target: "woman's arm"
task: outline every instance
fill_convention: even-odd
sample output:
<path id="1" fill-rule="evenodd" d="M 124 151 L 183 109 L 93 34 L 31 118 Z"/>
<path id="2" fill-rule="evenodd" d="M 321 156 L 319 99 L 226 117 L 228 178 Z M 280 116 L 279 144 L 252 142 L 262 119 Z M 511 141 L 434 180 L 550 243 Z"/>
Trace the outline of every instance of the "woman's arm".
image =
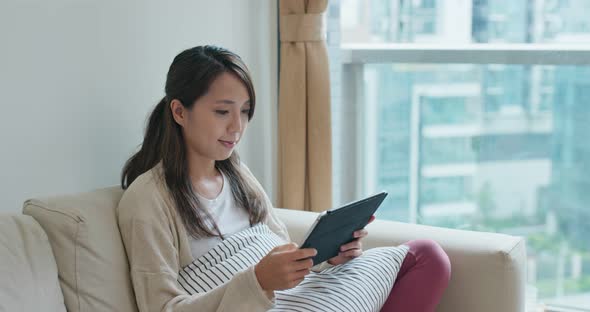
<path id="1" fill-rule="evenodd" d="M 123 195 L 118 208 L 118 218 L 121 234 L 129 262 L 132 281 L 138 307 L 140 312 L 155 311 L 263 311 L 270 309 L 273 305 L 258 283 L 253 267 L 237 274 L 227 283 L 209 292 L 190 296 L 180 286 L 177 281 L 179 269 L 178 231 L 174 231 L 174 227 L 163 203 L 155 194 L 156 190 L 149 192 L 139 192 L 131 187 Z"/>

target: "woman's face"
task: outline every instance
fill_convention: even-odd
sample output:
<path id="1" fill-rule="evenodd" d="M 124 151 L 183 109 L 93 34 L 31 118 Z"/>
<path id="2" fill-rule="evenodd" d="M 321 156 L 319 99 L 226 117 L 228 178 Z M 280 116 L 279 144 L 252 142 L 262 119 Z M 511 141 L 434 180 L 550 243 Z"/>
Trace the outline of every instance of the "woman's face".
<path id="1" fill-rule="evenodd" d="M 190 110 L 184 109 L 182 125 L 175 115 L 176 120 L 182 127 L 189 154 L 196 155 L 212 160 L 224 160 L 230 157 L 236 145 L 243 136 L 247 127 L 250 107 L 249 96 L 247 89 L 241 80 L 231 73 L 222 73 L 212 82 L 207 93 L 198 98 Z"/>

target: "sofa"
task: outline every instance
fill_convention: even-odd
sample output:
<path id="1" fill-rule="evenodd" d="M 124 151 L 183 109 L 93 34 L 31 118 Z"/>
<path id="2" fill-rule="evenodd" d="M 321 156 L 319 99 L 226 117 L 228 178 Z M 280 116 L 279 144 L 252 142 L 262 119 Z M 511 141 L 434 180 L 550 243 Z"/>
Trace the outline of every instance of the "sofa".
<path id="1" fill-rule="evenodd" d="M 125 252 L 117 225 L 116 208 L 123 192 L 119 187 L 111 187 L 86 193 L 31 199 L 24 203 L 23 214 L 0 214 L 0 311 L 62 311 L 79 312 L 102 311 L 137 311 Z M 451 280 L 437 311 L 448 312 L 467 311 L 471 312 L 524 311 L 526 258 L 525 242 L 523 238 L 500 234 L 464 231 L 388 221 L 377 220 L 368 226 L 369 235 L 364 242 L 365 248 L 396 245 L 412 239 L 428 238 L 437 241 L 449 255 L 452 267 Z M 298 242 L 314 220 L 316 213 L 289 210 L 276 208 L 279 216 L 286 225 L 293 240 Z"/>

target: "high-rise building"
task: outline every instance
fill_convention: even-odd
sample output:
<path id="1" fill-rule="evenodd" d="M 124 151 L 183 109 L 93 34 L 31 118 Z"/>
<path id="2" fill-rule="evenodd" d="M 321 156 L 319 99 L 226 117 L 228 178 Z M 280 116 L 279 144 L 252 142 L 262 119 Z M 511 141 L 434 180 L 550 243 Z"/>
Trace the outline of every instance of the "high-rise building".
<path id="1" fill-rule="evenodd" d="M 543 77 L 535 68 L 536 79 L 531 79 L 531 69 L 525 66 L 491 65 L 462 65 L 395 64 L 365 66 L 367 104 L 378 107 L 377 131 L 377 188 L 390 190 L 390 195 L 380 212 L 382 217 L 408 221 L 413 212 L 423 223 L 435 223 L 442 219 L 461 219 L 481 212 L 504 217 L 516 214 L 533 215 L 536 210 L 536 188 L 548 183 L 550 169 L 549 150 L 542 142 L 549 139 L 551 131 L 551 119 L 547 105 L 542 116 L 537 114 L 539 105 L 533 106 L 530 102 L 542 88 Z M 468 1 L 371 1 L 362 12 L 371 26 L 359 28 L 371 29 L 366 41 L 420 42 L 524 42 L 530 37 L 528 25 L 531 19 L 532 3 L 525 1 L 477 1 L 473 4 Z M 453 32 L 454 29 L 466 29 L 465 33 Z M 509 203 L 499 205 L 491 201 Z M 455 27 L 461 21 L 467 24 Z"/>
<path id="2" fill-rule="evenodd" d="M 587 103 L 590 98 L 590 68 L 586 67 L 562 66 L 557 69 L 555 73 L 557 84 L 556 88 L 554 112 L 554 130 L 552 144 L 552 178 L 546 198 L 547 203 L 543 205 L 547 210 L 554 212 L 560 222 L 561 231 L 572 240 L 572 245 L 578 246 L 589 251 L 588 237 L 590 237 L 590 179 L 590 146 L 587 141 L 590 133 L 590 107 Z"/>
<path id="3" fill-rule="evenodd" d="M 590 235 L 590 192 L 590 176 L 586 173 L 590 171 L 590 147 L 587 143 L 590 130 L 590 108 L 586 103 L 590 98 L 590 68 L 578 66 L 547 67 L 541 77 L 546 86 L 541 88 L 551 90 L 543 95 L 543 101 L 540 101 L 539 108 L 544 109 L 552 104 L 554 130 L 551 142 L 552 160 L 551 184 L 539 194 L 542 201 L 541 206 L 545 212 L 551 212 L 558 218 L 561 232 L 565 234 L 573 245 L 586 250 L 590 250 L 587 239 Z M 538 40 L 542 42 L 555 43 L 590 43 L 590 21 L 585 13 L 590 9 L 590 1 L 574 0 L 572 1 L 540 1 L 538 5 L 539 17 L 537 18 Z"/>
<path id="4" fill-rule="evenodd" d="M 528 237 L 531 269 L 529 282 L 536 283 L 539 298 L 558 297 L 564 293 L 564 283 L 554 282 L 567 278 L 571 293 L 589 291 L 586 280 L 590 274 L 590 262 L 581 252 L 590 252 L 587 239 L 590 235 L 590 191 L 590 145 L 585 143 L 590 132 L 590 106 L 585 104 L 590 97 L 590 67 L 549 65 L 473 64 L 396 64 L 364 64 L 364 103 L 376 114 L 368 126 L 375 135 L 366 136 L 373 165 L 374 191 L 385 189 L 390 194 L 378 212 L 381 218 L 446 226 L 496 230 Z M 342 0 L 355 4 L 354 9 L 342 14 L 343 24 L 342 41 L 363 43 L 386 42 L 457 44 L 481 43 L 498 44 L 525 43 L 590 43 L 590 21 L 584 13 L 590 11 L 590 0 L 540 0 L 522 1 L 500 0 Z M 549 246 L 560 240 L 563 234 L 570 249 L 566 253 L 561 240 L 559 256 Z"/>

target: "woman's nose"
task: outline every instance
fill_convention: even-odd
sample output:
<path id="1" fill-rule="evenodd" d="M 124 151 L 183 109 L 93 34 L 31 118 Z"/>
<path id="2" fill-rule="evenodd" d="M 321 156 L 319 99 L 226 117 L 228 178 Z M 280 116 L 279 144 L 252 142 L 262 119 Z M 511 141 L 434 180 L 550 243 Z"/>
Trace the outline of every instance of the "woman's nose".
<path id="1" fill-rule="evenodd" d="M 233 133 L 234 132 L 241 132 L 242 128 L 242 122 L 240 114 L 235 115 L 234 113 L 229 126 L 229 131 Z"/>

